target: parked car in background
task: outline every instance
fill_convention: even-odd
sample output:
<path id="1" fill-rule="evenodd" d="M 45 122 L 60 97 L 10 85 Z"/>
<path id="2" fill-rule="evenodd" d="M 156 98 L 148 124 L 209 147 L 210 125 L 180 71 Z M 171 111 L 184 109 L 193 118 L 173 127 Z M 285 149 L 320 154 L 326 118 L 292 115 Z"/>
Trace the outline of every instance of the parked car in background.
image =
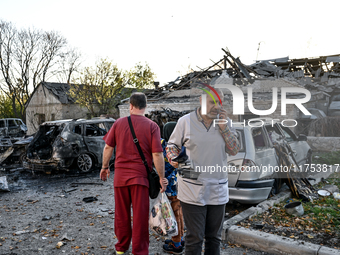
<path id="1" fill-rule="evenodd" d="M 102 154 L 105 143 L 103 139 L 104 135 L 109 131 L 115 120 L 111 118 L 96 118 L 89 120 L 62 120 L 45 122 L 40 125 L 39 129 L 31 142 L 27 147 L 26 158 L 23 163 L 23 167 L 36 171 L 42 171 L 48 173 L 54 170 L 68 170 L 75 165 L 81 172 L 88 172 L 101 165 L 102 161 Z M 114 161 L 114 156 L 113 154 L 110 165 L 112 166 Z"/>
<path id="2" fill-rule="evenodd" d="M 26 135 L 27 131 L 27 127 L 23 122 L 21 119 L 15 118 L 3 118 L 5 119 L 0 119 L 0 138 L 1 136 L 8 137 L 22 137 Z"/>
<path id="3" fill-rule="evenodd" d="M 311 164 L 312 151 L 307 142 L 307 137 L 303 135 L 296 136 L 289 128 L 283 126 L 279 123 L 274 122 L 270 119 L 262 120 L 256 119 L 252 121 L 252 126 L 259 124 L 258 127 L 244 126 L 243 123 L 233 123 L 233 126 L 236 128 L 241 146 L 240 150 L 236 155 L 228 157 L 229 170 L 228 174 L 229 188 L 229 197 L 231 201 L 235 201 L 246 204 L 255 204 L 267 199 L 270 194 L 278 192 L 282 184 L 282 177 L 278 172 L 268 170 L 279 166 L 279 160 L 274 147 L 274 142 L 285 142 L 289 144 L 292 149 L 293 153 L 298 165 Z"/>
<path id="4" fill-rule="evenodd" d="M 330 104 L 328 108 L 328 113 L 327 111 L 328 116 L 340 116 L 340 94 L 335 96 L 331 99 Z"/>

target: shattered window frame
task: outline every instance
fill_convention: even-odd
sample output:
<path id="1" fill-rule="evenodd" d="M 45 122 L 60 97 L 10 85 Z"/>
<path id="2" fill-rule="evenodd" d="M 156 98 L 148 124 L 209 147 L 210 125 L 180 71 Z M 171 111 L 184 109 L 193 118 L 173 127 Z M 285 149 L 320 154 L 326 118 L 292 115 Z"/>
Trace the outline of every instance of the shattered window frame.
<path id="1" fill-rule="evenodd" d="M 279 126 L 284 136 L 284 139 L 289 143 L 296 141 L 297 139 L 296 135 L 288 128 L 284 127 L 283 126 L 279 124 Z"/>
<path id="2" fill-rule="evenodd" d="M 261 150 L 263 150 L 269 147 L 268 144 L 268 142 L 266 140 L 266 133 L 262 127 L 253 127 L 251 130 L 252 137 L 254 142 L 254 147 L 256 151 Z M 262 140 L 255 141 L 255 137 L 259 137 L 262 136 Z M 256 131 L 259 130 L 260 132 L 259 134 L 255 135 L 254 134 L 255 130 Z M 263 142 L 263 146 L 259 146 L 259 142 Z"/>
<path id="3" fill-rule="evenodd" d="M 17 125 L 16 121 L 13 119 L 9 119 L 8 122 L 8 127 L 16 127 Z"/>
<path id="4" fill-rule="evenodd" d="M 105 125 L 101 125 L 104 127 L 100 127 L 100 124 L 104 124 L 102 123 L 86 123 L 85 125 L 84 123 L 85 132 L 84 136 L 92 137 L 95 136 L 104 136 L 107 132 L 105 128 Z M 88 131 L 91 131 L 89 130 L 93 131 L 93 134 L 89 134 Z"/>
<path id="5" fill-rule="evenodd" d="M 76 124 L 78 125 L 74 125 L 73 129 L 72 127 L 72 132 L 75 134 L 82 135 L 83 134 L 82 129 L 82 124 Z M 79 127 L 79 132 L 76 131 L 77 127 Z"/>

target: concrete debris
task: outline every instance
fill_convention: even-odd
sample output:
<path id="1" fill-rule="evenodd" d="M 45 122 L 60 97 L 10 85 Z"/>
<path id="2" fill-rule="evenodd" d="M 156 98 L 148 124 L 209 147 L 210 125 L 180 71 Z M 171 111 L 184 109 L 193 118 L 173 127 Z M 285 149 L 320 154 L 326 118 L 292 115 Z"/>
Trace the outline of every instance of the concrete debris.
<path id="1" fill-rule="evenodd" d="M 256 61 L 256 63 L 249 65 L 243 64 L 239 58 L 236 58 L 229 52 L 223 49 L 225 54 L 222 59 L 218 61 L 209 67 L 200 71 L 194 71 L 176 79 L 161 87 L 157 86 L 157 88 L 151 91 L 146 93 L 148 97 L 148 101 L 157 100 L 165 97 L 168 92 L 178 90 L 189 89 L 193 83 L 202 82 L 212 82 L 222 74 L 222 70 L 226 70 L 229 77 L 234 80 L 233 84 L 244 85 L 252 84 L 259 79 L 283 79 L 296 82 L 300 85 L 311 91 L 323 91 L 332 94 L 340 92 L 340 55 L 323 56 L 314 58 L 288 59 L 288 57 Z"/>
<path id="2" fill-rule="evenodd" d="M 150 111 L 149 114 L 144 115 L 156 123 L 157 123 L 161 130 L 161 134 L 162 134 L 163 126 L 168 122 L 173 121 L 177 121 L 178 119 L 186 114 L 187 114 L 191 111 L 179 111 L 173 110 L 169 108 L 160 108 L 163 110 L 158 110 Z"/>
<path id="3" fill-rule="evenodd" d="M 16 237 L 18 235 L 19 235 L 27 233 L 28 233 L 32 232 L 28 230 L 22 230 L 24 231 L 19 231 L 15 232 Z"/>
<path id="4" fill-rule="evenodd" d="M 54 217 L 48 216 L 47 215 L 43 217 L 42 220 L 45 221 L 52 219 Z"/>
<path id="5" fill-rule="evenodd" d="M 95 197 L 86 197 L 82 199 L 84 200 L 83 201 L 87 203 L 91 203 L 92 202 L 97 201 L 99 200 Z"/>
<path id="6" fill-rule="evenodd" d="M 8 185 L 7 181 L 7 177 L 6 176 L 2 176 L 1 178 L 0 176 L 0 191 L 10 191 Z"/>

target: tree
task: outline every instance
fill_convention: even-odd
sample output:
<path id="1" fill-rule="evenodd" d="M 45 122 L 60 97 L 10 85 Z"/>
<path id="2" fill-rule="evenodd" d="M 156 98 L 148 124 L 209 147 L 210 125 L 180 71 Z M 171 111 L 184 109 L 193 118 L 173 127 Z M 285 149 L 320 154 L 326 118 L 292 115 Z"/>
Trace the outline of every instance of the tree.
<path id="1" fill-rule="evenodd" d="M 72 74 L 79 71 L 81 54 L 74 48 L 69 48 L 66 53 L 62 54 L 60 54 L 60 58 L 58 62 L 59 63 L 59 67 L 57 72 L 56 73 L 59 81 L 64 83 L 66 79 L 66 83 L 71 83 Z"/>
<path id="2" fill-rule="evenodd" d="M 14 115 L 19 118 L 25 119 L 26 101 L 40 82 L 45 81 L 54 75 L 53 69 L 55 65 L 61 57 L 68 53 L 65 51 L 67 43 L 65 38 L 61 36 L 58 32 L 52 31 L 48 32 L 34 29 L 25 29 L 17 30 L 11 23 L 0 20 L 0 89 L 5 95 L 11 99 Z"/>
<path id="3" fill-rule="evenodd" d="M 74 84 L 72 84 L 69 94 L 71 97 L 75 99 L 75 102 L 87 108 L 92 116 L 92 117 L 104 114 L 113 113 L 121 100 L 129 96 L 133 89 L 141 89 L 152 84 L 154 75 L 148 65 L 144 66 L 137 64 L 131 71 L 123 71 L 106 59 L 102 59 L 97 63 L 95 68 L 87 67 L 83 70 L 78 78 L 74 80 Z"/>
<path id="4" fill-rule="evenodd" d="M 153 82 L 155 78 L 155 74 L 151 71 L 151 69 L 147 63 L 146 63 L 144 67 L 141 63 L 137 63 L 131 70 L 129 73 L 130 81 L 129 81 L 131 86 L 136 88 L 139 89 L 153 88 Z"/>
<path id="5" fill-rule="evenodd" d="M 11 99 L 6 95 L 2 93 L 0 93 L 0 119 L 5 118 L 14 118 L 15 116 L 13 110 Z M 18 104 L 19 103 L 16 103 L 16 107 L 19 107 Z"/>

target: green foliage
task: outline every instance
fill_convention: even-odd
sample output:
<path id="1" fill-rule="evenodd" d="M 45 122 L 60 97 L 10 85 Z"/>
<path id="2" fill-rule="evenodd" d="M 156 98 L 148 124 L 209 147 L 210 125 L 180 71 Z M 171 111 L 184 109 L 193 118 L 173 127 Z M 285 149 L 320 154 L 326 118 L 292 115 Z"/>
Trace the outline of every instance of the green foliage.
<path id="1" fill-rule="evenodd" d="M 134 68 L 133 67 L 129 73 L 129 83 L 134 87 L 139 89 L 148 88 L 153 88 L 153 83 L 155 76 L 155 75 L 151 70 L 147 63 L 144 67 L 141 63 L 137 63 Z"/>
<path id="2" fill-rule="evenodd" d="M 340 162 L 340 151 L 336 151 L 332 152 L 318 153 L 318 155 L 314 155 L 313 158 L 312 162 L 315 164 L 326 164 L 330 165 L 339 164 Z"/>
<path id="3" fill-rule="evenodd" d="M 139 63 L 131 71 L 123 71 L 106 59 L 102 59 L 97 63 L 95 68 L 87 67 L 83 70 L 78 78 L 74 80 L 74 84 L 71 87 L 69 94 L 75 101 L 77 103 L 87 108 L 92 116 L 98 116 L 102 114 L 109 114 L 113 112 L 122 99 L 129 97 L 133 90 L 140 89 L 150 86 L 152 84 L 154 75 L 148 65 L 143 66 Z"/>
<path id="4" fill-rule="evenodd" d="M 13 109 L 12 102 L 11 98 L 10 98 L 6 95 L 2 93 L 0 93 L 0 119 L 5 118 L 12 118 L 16 117 Z M 16 102 L 17 108 L 19 108 L 19 104 L 17 103 Z"/>

